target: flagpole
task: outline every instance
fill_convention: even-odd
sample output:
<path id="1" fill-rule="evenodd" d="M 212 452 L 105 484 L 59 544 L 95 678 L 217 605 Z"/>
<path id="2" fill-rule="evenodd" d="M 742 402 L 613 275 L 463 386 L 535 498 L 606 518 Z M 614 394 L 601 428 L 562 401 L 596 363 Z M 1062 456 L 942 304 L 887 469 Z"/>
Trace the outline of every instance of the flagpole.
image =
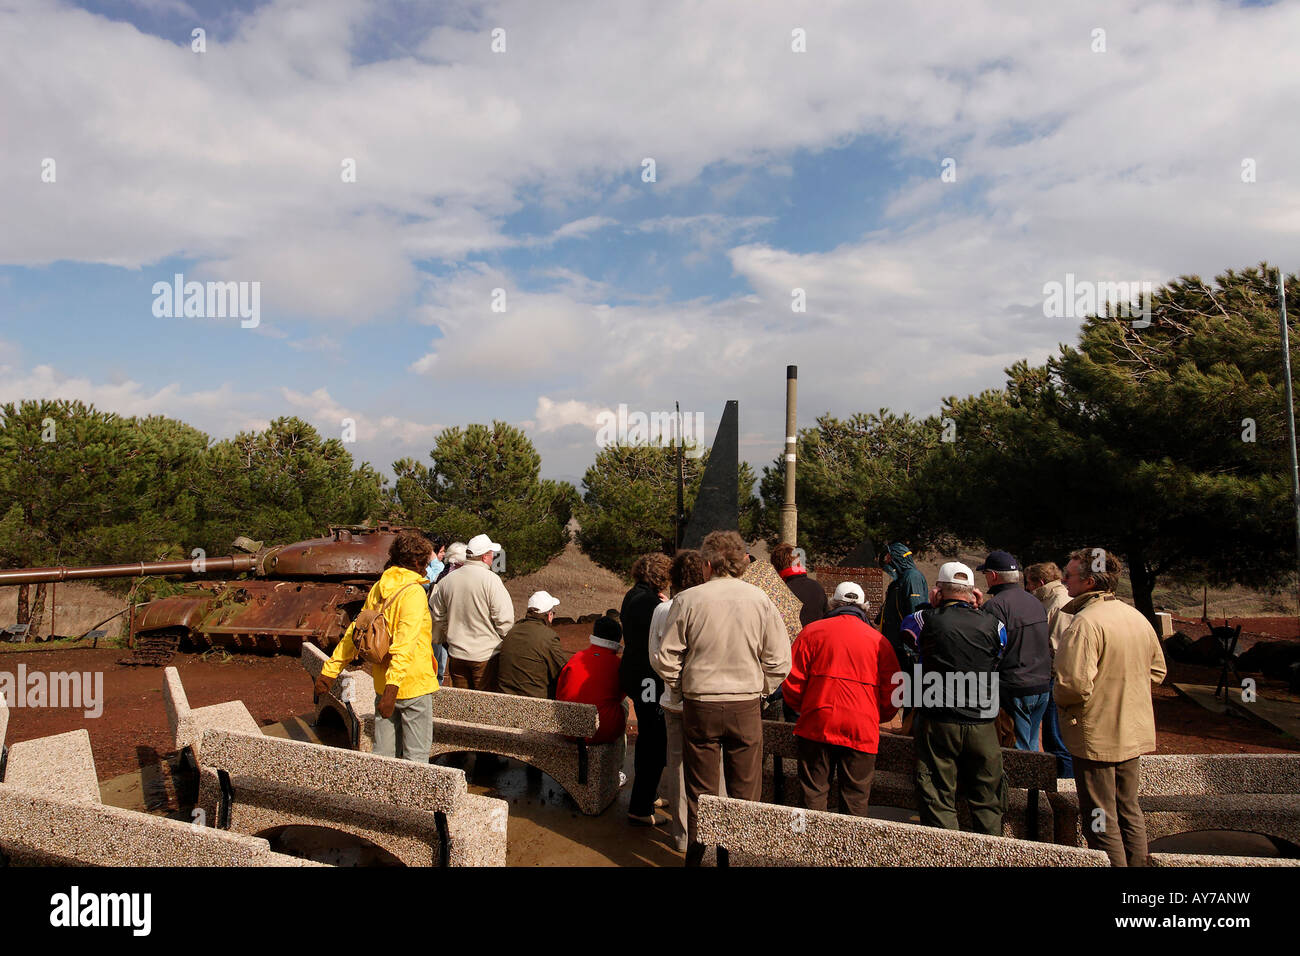
<path id="1" fill-rule="evenodd" d="M 1293 501 L 1296 520 L 1296 536 L 1297 586 L 1300 589 L 1300 464 L 1297 457 L 1297 443 L 1289 343 L 1289 333 L 1286 310 L 1285 289 L 1285 277 L 1283 271 L 1279 266 L 1278 273 L 1280 313 L 1280 326 L 1288 429 Z"/>

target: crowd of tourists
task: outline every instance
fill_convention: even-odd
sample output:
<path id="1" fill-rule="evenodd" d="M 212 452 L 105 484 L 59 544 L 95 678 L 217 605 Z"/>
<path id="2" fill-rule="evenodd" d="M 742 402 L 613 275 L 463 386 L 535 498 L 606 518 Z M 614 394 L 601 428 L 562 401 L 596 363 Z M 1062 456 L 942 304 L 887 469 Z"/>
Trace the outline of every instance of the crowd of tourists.
<path id="1" fill-rule="evenodd" d="M 600 716 L 593 744 L 622 740 L 629 710 L 635 713 L 637 733 L 627 814 L 631 825 L 668 826 L 688 865 L 698 865 L 705 851 L 695 832 L 698 801 L 706 793 L 758 801 L 762 790 L 764 709 L 792 721 L 804 807 L 826 811 L 834 780 L 842 813 L 867 816 L 882 724 L 915 740 L 914 792 L 921 824 L 957 830 L 959 794 L 969 809 L 971 830 L 1001 835 L 1008 794 L 1001 748 L 1052 753 L 1060 776 L 1074 778 L 1087 842 L 1118 866 L 1146 864 L 1146 837 L 1137 797 L 1140 755 L 1156 749 L 1151 687 L 1166 675 L 1160 642 L 1146 618 L 1114 594 L 1123 568 L 1117 556 L 1100 548 L 1076 550 L 1062 568 L 1048 561 L 1023 568 L 1012 554 L 996 549 L 975 569 L 955 560 L 943 564 L 931 588 L 904 543 L 890 543 L 881 561 L 891 580 L 879 608 L 871 607 L 859 582 L 842 581 L 829 597 L 788 543 L 769 556 L 781 595 L 749 583 L 752 559 L 739 533 L 718 531 L 706 536 L 699 549 L 641 556 L 632 567 L 633 584 L 619 608 L 595 620 L 587 648 L 570 656 L 552 625 L 560 600 L 543 590 L 530 595 L 524 617 L 516 621 L 510 596 L 492 564 L 501 547 L 486 534 L 444 546 L 414 531 L 395 539 L 388 566 L 364 605 L 383 614 L 392 638 L 390 658 L 372 667 L 376 698 L 375 752 L 427 761 L 432 739 L 432 695 L 441 685 L 594 704 Z M 358 653 L 350 627 L 316 684 L 322 694 Z M 793 595 L 798 620 L 777 609 Z"/>

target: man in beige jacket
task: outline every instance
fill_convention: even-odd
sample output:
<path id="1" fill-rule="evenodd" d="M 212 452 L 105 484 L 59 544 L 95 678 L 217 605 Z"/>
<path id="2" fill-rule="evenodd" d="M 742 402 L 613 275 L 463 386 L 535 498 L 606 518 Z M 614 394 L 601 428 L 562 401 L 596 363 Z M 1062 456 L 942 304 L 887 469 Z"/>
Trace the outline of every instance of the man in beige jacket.
<path id="1" fill-rule="evenodd" d="M 493 560 L 501 548 L 484 533 L 471 539 L 467 546 L 467 560 L 464 566 L 443 578 L 433 589 L 430 599 L 433 644 L 445 641 L 449 654 L 448 675 L 452 687 L 489 691 L 497 691 L 497 669 L 501 642 L 514 623 L 514 608 L 508 592 L 498 575 L 492 569 Z"/>
<path id="2" fill-rule="evenodd" d="M 1146 866 L 1147 844 L 1144 816 L 1139 804 L 1140 755 L 1157 749 L 1151 685 L 1162 682 L 1167 667 L 1156 632 L 1143 615 L 1113 594 L 1123 568 L 1118 558 L 1102 548 L 1074 551 L 1062 578 L 1072 600 L 1062 609 L 1074 618 L 1061 636 L 1055 659 L 1055 699 L 1059 709 L 1062 736 L 1073 758 L 1083 832 L 1090 848 L 1105 850 L 1115 866 Z"/>
<path id="3" fill-rule="evenodd" d="M 683 701 L 683 765 L 687 795 L 688 844 L 686 865 L 698 865 L 705 849 L 697 840 L 696 824 L 699 795 L 718 792 L 719 751 L 728 797 L 755 800 L 761 798 L 762 754 L 761 700 L 781 686 L 791 666 L 790 642 L 784 623 L 774 604 L 761 589 L 738 579 L 749 565 L 744 542 L 738 533 L 715 531 L 706 537 L 700 549 L 709 577 L 704 583 L 683 591 L 674 598 L 660 646 L 651 663 L 668 688 Z"/>

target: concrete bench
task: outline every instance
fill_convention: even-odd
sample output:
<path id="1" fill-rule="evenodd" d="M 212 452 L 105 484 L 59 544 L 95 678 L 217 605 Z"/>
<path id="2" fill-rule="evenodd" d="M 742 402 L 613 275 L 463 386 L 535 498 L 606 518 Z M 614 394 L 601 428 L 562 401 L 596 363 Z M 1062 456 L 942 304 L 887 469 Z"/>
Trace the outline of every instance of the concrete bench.
<path id="1" fill-rule="evenodd" d="M 568 793 L 584 814 L 598 815 L 617 799 L 626 745 L 623 735 L 611 743 L 589 745 L 582 739 L 595 734 L 599 726 L 598 709 L 593 705 L 442 687 L 433 697 L 434 729 L 431 756 L 460 752 L 486 752 L 522 761 L 548 774 Z"/>
<path id="2" fill-rule="evenodd" d="M 178 670 L 173 666 L 164 669 L 164 702 L 175 749 L 182 752 L 190 749 L 196 758 L 203 731 L 212 727 L 255 735 L 261 735 L 260 727 L 241 701 L 233 701 L 194 709 L 190 707 Z"/>
<path id="3" fill-rule="evenodd" d="M 409 866 L 501 866 L 505 864 L 507 809 L 505 801 L 468 794 L 463 771 L 298 741 L 209 729 L 202 736 L 198 807 L 220 828 L 255 834 L 288 825 L 323 826 L 366 839 Z"/>
<path id="4" fill-rule="evenodd" d="M 1054 801 L 1057 789 L 1056 764 L 1053 754 L 1002 748 L 1003 764 L 1009 787 L 1009 807 L 1003 818 L 1003 836 L 1032 840 L 1050 840 L 1058 826 L 1059 811 Z M 870 803 L 915 810 L 915 743 L 910 736 L 892 734 L 881 731 Z M 801 805 L 802 798 L 797 779 L 797 750 L 791 723 L 764 720 L 764 800 L 783 805 Z M 966 828 L 970 825 L 969 811 L 959 792 L 957 804 L 959 819 Z M 833 785 L 829 806 L 837 806 L 837 786 Z M 1039 798 L 1044 792 L 1049 799 L 1045 802 Z"/>
<path id="5" fill-rule="evenodd" d="M 247 867 L 252 866 L 296 867 L 322 865 L 272 851 L 266 840 L 120 808 L 63 799 L 6 784 L 0 784 L 0 851 L 12 864 L 124 867 L 149 866 Z"/>
<path id="6" fill-rule="evenodd" d="M 1104 853 L 1049 843 L 994 836 L 726 798 L 703 794 L 699 800 L 698 835 L 704 845 L 718 847 L 718 865 L 871 866 L 1058 866 L 1107 867 L 1110 861 Z"/>
<path id="7" fill-rule="evenodd" d="M 1140 759 L 1139 803 L 1143 810 L 1149 841 L 1194 831 L 1226 830 L 1256 833 L 1300 847 L 1300 755 L 1250 754 L 1222 755 L 1144 755 Z M 1064 811 L 1059 817 L 1057 842 L 1081 845 L 1084 841 L 1073 780 L 1063 781 L 1058 799 Z"/>
<path id="8" fill-rule="evenodd" d="M 22 865 L 167 866 L 304 866 L 312 863 L 271 851 L 267 840 L 219 831 L 149 814 L 102 805 L 88 732 L 81 730 L 15 744 L 5 760 L 0 761 L 0 855 L 3 861 Z M 0 746 L 4 743 L 8 712 L 0 695 Z"/>
<path id="9" fill-rule="evenodd" d="M 43 794 L 55 800 L 97 805 L 101 798 L 88 732 L 83 728 L 58 735 L 16 743 L 9 749 L 3 780 L 8 785 Z"/>
<path id="10" fill-rule="evenodd" d="M 507 810 L 505 801 L 468 794 L 463 771 L 261 734 L 239 701 L 190 711 L 175 667 L 164 670 L 165 697 L 177 747 L 192 750 L 199 775 L 198 807 L 213 826 L 253 835 L 284 826 L 321 826 L 362 838 L 409 865 L 478 866 L 505 865 Z"/>
<path id="11" fill-rule="evenodd" d="M 584 814 L 599 815 L 617 798 L 626 749 L 625 737 L 606 744 L 588 745 L 581 739 L 595 734 L 600 724 L 596 706 L 444 687 L 433 696 L 434 725 L 431 758 L 453 753 L 484 752 L 519 760 L 547 773 L 571 796 Z M 363 670 L 342 671 L 327 694 L 315 700 L 318 724 L 327 712 L 338 718 L 356 750 L 373 751 L 374 698 L 372 678 Z M 300 659 L 314 681 L 328 657 L 313 645 L 304 644 Z"/>

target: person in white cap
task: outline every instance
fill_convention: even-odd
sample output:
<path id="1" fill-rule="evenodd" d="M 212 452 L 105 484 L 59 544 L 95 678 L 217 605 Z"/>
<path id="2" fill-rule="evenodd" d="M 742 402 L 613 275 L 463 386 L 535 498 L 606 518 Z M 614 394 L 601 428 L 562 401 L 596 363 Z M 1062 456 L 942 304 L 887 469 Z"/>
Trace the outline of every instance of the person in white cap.
<path id="1" fill-rule="evenodd" d="M 538 698 L 554 699 L 556 681 L 569 656 L 561 647 L 559 635 L 550 627 L 554 619 L 554 608 L 561 602 L 544 590 L 535 592 L 530 596 L 525 617 L 516 623 L 506 635 L 501 645 L 498 667 L 498 686 L 501 693 Z"/>
<path id="2" fill-rule="evenodd" d="M 866 817 L 879 741 L 879 725 L 891 719 L 899 708 L 892 701 L 892 691 L 899 668 L 897 656 L 887 639 L 869 623 L 868 606 L 861 584 L 845 580 L 836 587 L 827 616 L 804 627 L 791 647 L 791 669 L 782 687 L 783 699 L 800 715 L 794 729 L 798 754 L 798 774 L 806 809 L 826 810 L 832 771 L 839 779 L 841 812 Z"/>
<path id="3" fill-rule="evenodd" d="M 484 534 L 474 536 L 466 546 L 467 558 L 465 566 L 443 578 L 433 590 L 431 602 L 433 640 L 435 644 L 445 640 L 449 654 L 448 674 L 452 687 L 479 690 L 496 691 L 498 656 L 502 640 L 514 622 L 513 604 L 503 583 L 491 566 L 501 547 Z"/>
<path id="4" fill-rule="evenodd" d="M 913 731 L 916 752 L 915 785 L 920 821 L 925 825 L 959 830 L 956 808 L 957 790 L 962 788 L 970 809 L 974 831 L 1001 836 L 1007 792 L 997 731 L 993 721 L 998 712 L 998 668 L 1007 637 L 1005 626 L 993 615 L 978 608 L 982 596 L 975 586 L 974 572 L 965 564 L 956 561 L 943 564 L 930 596 L 932 607 L 919 610 L 904 619 L 902 631 L 916 639 L 919 661 L 900 683 L 898 697 L 915 708 Z"/>

